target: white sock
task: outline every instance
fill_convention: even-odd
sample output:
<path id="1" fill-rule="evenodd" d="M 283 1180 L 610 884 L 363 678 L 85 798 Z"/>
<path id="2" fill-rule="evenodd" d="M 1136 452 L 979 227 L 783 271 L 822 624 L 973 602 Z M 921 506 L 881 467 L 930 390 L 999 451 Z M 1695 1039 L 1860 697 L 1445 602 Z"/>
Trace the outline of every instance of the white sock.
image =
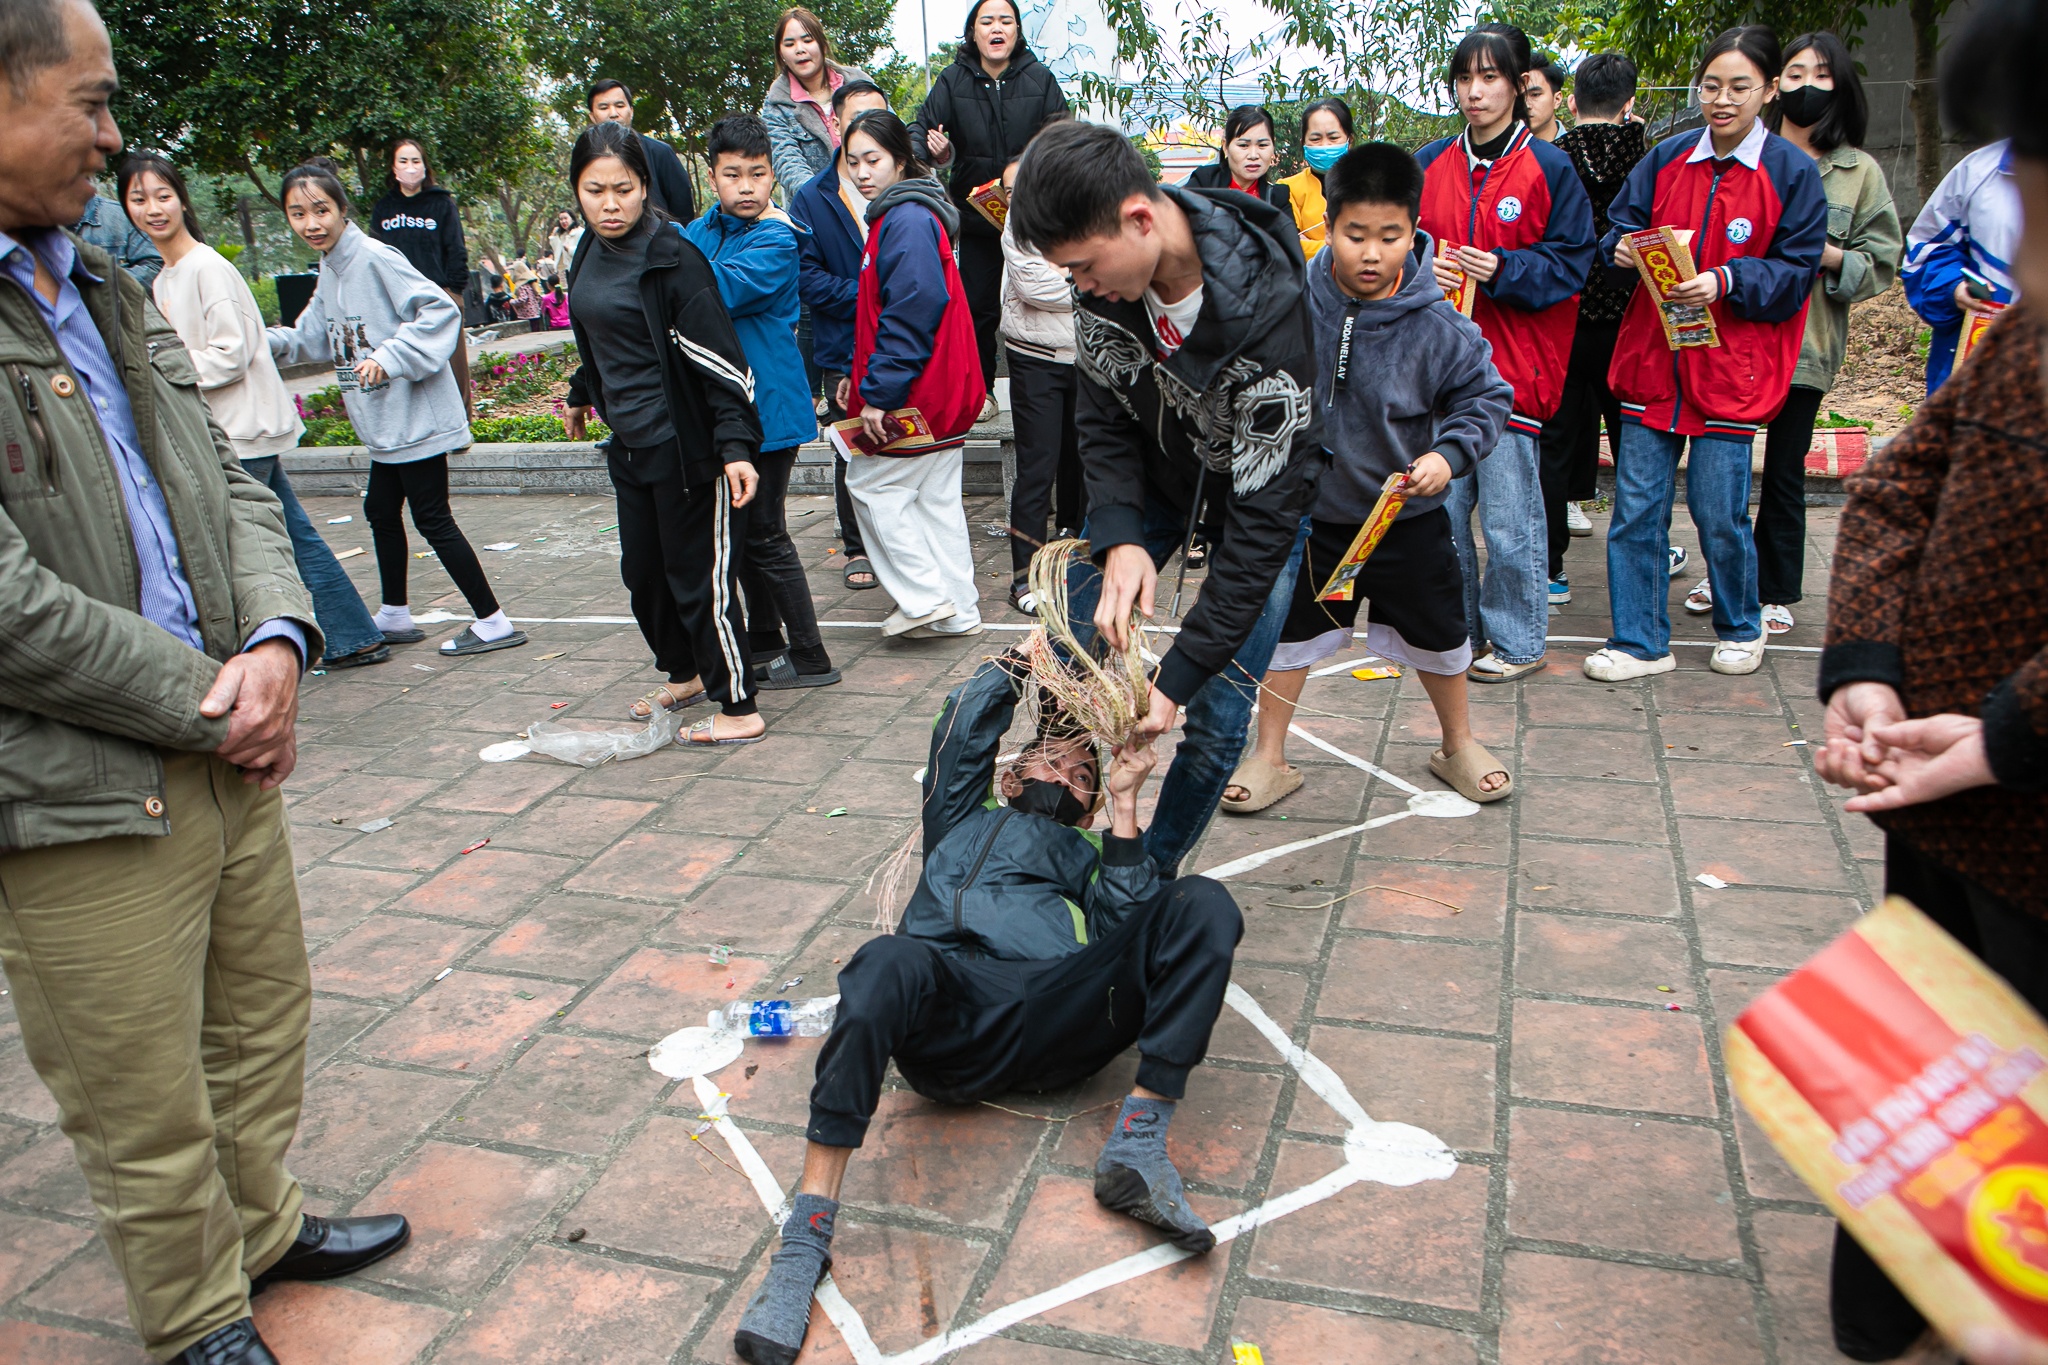
<path id="1" fill-rule="evenodd" d="M 395 605 L 381 605 L 373 620 L 380 631 L 389 631 L 409 629 L 414 626 L 408 604 Z"/>
<path id="2" fill-rule="evenodd" d="M 514 627 L 501 608 L 488 617 L 477 620 L 470 627 L 479 639 L 490 642 L 505 638 L 514 632 Z"/>

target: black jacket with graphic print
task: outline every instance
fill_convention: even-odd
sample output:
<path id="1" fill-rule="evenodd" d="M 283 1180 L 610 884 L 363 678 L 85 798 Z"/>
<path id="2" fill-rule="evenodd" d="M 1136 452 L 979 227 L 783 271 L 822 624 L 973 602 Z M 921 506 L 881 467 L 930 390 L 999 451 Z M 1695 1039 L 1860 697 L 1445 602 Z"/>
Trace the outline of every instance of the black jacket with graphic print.
<path id="1" fill-rule="evenodd" d="M 661 356 L 662 383 L 675 433 L 686 487 L 714 482 L 728 463 L 755 460 L 763 437 L 754 401 L 755 380 L 707 259 L 665 216 L 656 221 L 638 288 L 648 327 L 648 342 Z M 602 386 L 584 324 L 572 313 L 572 327 L 581 364 L 569 382 L 567 403 L 604 410 Z M 585 232 L 569 270 L 569 290 L 598 239 L 595 231 Z"/>
<path id="2" fill-rule="evenodd" d="M 1314 501 L 1317 480 L 1328 459 L 1315 406 L 1315 358 L 1299 235 L 1290 212 L 1236 191 L 1161 187 L 1189 218 L 1203 267 L 1203 304 L 1182 348 L 1162 363 L 1152 345 L 1150 321 L 1142 300 L 1117 303 L 1080 293 L 1075 308 L 1079 446 L 1087 484 L 1091 549 L 1098 558 L 1118 544 L 1143 544 L 1144 506 L 1151 500 L 1171 508 L 1184 523 L 1203 499 L 1221 528 L 1212 540 L 1207 581 L 1154 679 L 1160 691 L 1183 705 L 1207 679 L 1223 671 L 1250 633 L 1291 551 L 1299 521 Z"/>

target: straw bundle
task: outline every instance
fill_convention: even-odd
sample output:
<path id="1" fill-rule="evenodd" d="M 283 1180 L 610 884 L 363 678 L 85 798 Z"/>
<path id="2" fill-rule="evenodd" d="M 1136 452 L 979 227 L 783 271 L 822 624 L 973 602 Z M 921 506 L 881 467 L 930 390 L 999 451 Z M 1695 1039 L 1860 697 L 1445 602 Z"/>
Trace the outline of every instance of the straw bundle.
<path id="1" fill-rule="evenodd" d="M 1113 654 L 1105 641 L 1101 642 L 1104 660 L 1081 645 L 1069 622 L 1068 566 L 1077 553 L 1085 553 L 1085 541 L 1070 539 L 1049 543 L 1034 554 L 1027 578 L 1039 625 L 1018 648 L 1030 667 L 1030 681 L 1066 721 L 1069 735 L 1077 730 L 1114 749 L 1125 743 L 1148 709 L 1150 693 L 1143 619 L 1133 612 L 1126 649 Z"/>

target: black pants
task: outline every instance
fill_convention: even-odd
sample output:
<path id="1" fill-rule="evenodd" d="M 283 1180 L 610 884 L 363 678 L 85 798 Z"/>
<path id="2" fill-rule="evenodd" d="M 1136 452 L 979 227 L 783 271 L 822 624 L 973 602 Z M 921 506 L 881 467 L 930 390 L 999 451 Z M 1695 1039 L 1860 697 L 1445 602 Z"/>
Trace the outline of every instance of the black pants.
<path id="1" fill-rule="evenodd" d="M 754 460 L 761 479 L 754 499 L 745 510 L 746 528 L 742 576 L 746 599 L 750 655 L 764 660 L 784 650 L 783 627 L 787 625 L 794 664 L 803 672 L 829 671 L 805 570 L 785 522 L 788 483 L 799 452 L 792 449 L 762 453 Z"/>
<path id="2" fill-rule="evenodd" d="M 1885 892 L 1909 900 L 2005 980 L 2037 1011 L 2048 1012 L 2048 922 L 2023 912 L 1994 897 L 1974 883 L 1929 860 L 1895 835 L 1886 837 Z M 1845 1355 L 1858 1361 L 1885 1361 L 1901 1356 L 1928 1327 L 1926 1320 L 1852 1236 L 1837 1226 L 1830 1289 L 1830 1305 L 1837 1348 Z"/>
<path id="3" fill-rule="evenodd" d="M 1009 512 L 1013 571 L 1021 574 L 1046 538 L 1047 518 L 1054 513 L 1055 492 L 1069 463 L 1079 468 L 1078 433 L 1075 417 L 1076 377 L 1074 364 L 1063 364 L 1027 356 L 1012 348 L 1009 356 L 1016 467 Z M 1078 528 L 1086 513 L 1080 508 L 1070 520 L 1067 508 L 1059 508 L 1058 526 Z M 1071 494 L 1080 503 L 1085 495 Z"/>
<path id="4" fill-rule="evenodd" d="M 746 533 L 746 509 L 732 509 L 725 478 L 687 487 L 675 441 L 651 449 L 629 450 L 615 437 L 606 456 L 617 499 L 622 576 L 634 615 L 659 667 L 672 682 L 698 677 L 727 715 L 749 715 L 757 711 L 739 586 L 738 553 Z"/>
<path id="5" fill-rule="evenodd" d="M 833 452 L 835 511 L 844 557 L 848 561 L 866 555 L 854 506 L 846 480 L 847 461 Z M 829 406 L 825 420 L 827 424 L 846 419 L 847 414 L 837 401 L 838 384 L 848 376 L 838 372 L 824 371 L 822 375 L 823 393 Z"/>
<path id="6" fill-rule="evenodd" d="M 975 332 L 984 392 L 994 392 L 1001 311 L 1001 287 L 1004 262 L 999 237 L 974 235 L 964 227 L 959 241 L 957 262 Z"/>
<path id="7" fill-rule="evenodd" d="M 1545 423 L 1539 439 L 1539 481 L 1547 520 L 1549 573 L 1554 581 L 1563 571 L 1563 557 L 1570 540 L 1564 503 L 1597 497 L 1598 451 L 1601 424 L 1605 423 L 1611 450 L 1619 450 L 1620 408 L 1606 381 L 1620 325 L 1589 324 L 1582 321 L 1575 332 L 1559 410 Z"/>
<path id="8" fill-rule="evenodd" d="M 1759 599 L 1762 604 L 1789 605 L 1802 600 L 1804 551 L 1806 535 L 1805 464 L 1823 394 L 1821 390 L 1794 385 L 1778 415 L 1768 425 L 1761 487 L 1755 525 Z"/>
<path id="9" fill-rule="evenodd" d="M 393 606 L 409 604 L 407 573 L 411 553 L 400 515 L 409 503 L 414 526 L 431 547 L 479 620 L 495 614 L 500 608 L 476 554 L 453 517 L 449 501 L 449 474 L 447 456 L 443 454 L 403 463 L 372 462 L 364 506 L 377 558 L 383 604 Z"/>
<path id="10" fill-rule="evenodd" d="M 1222 1005 L 1243 923 L 1238 906 L 1223 884 L 1195 875 L 1180 877 L 1110 934 L 1062 959 L 1028 962 L 948 956 L 926 942 L 899 934 L 874 938 L 859 949 L 839 975 L 840 1000 L 834 1026 L 818 1059 L 807 1137 L 837 1148 L 861 1146 L 891 1058 L 915 1092 L 940 1103 L 969 1103 L 1008 1090 L 1054 1090 L 1093 1075 L 1135 1042 L 1141 1055 L 1136 1084 L 1178 1100 L 1184 1093 L 1188 1074 L 1202 1061 Z"/>

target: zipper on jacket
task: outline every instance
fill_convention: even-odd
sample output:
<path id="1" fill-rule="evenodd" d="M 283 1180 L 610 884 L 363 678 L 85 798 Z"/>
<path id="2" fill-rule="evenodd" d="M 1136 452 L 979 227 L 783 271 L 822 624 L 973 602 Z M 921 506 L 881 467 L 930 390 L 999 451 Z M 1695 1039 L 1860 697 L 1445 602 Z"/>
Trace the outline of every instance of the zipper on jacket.
<path id="1" fill-rule="evenodd" d="M 956 936 L 964 934 L 962 902 L 965 890 L 973 884 L 991 851 L 1003 826 L 1015 811 L 1007 806 L 995 824 L 967 876 L 956 888 L 953 900 L 954 931 Z"/>
<path id="2" fill-rule="evenodd" d="M 19 364 L 11 363 L 5 368 L 18 387 L 25 414 L 25 420 L 40 470 L 45 492 L 57 493 L 56 468 L 35 384 Z"/>
<path id="3" fill-rule="evenodd" d="M 1728 170 L 1716 160 L 1717 168 L 1714 172 L 1695 241 L 1703 248 L 1707 240 L 1707 232 L 1712 210 L 1721 180 Z M 1680 369 L 1680 351 L 1674 350 L 1672 354 L 1672 362 L 1674 385 L 1674 405 L 1671 417 L 1671 431 L 1675 433 L 1684 401 L 1683 379 Z"/>

